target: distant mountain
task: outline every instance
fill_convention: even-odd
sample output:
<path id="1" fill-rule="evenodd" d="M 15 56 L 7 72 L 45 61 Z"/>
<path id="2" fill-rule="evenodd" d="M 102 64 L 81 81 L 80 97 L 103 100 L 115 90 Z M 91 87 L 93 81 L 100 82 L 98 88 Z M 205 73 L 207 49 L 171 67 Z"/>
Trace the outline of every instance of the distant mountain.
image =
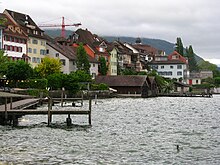
<path id="1" fill-rule="evenodd" d="M 159 39 L 142 38 L 141 37 L 142 44 L 144 44 L 151 45 L 151 46 L 156 48 L 160 50 L 162 50 L 166 52 L 166 54 L 171 54 L 174 50 L 175 44 L 173 43 L 171 43 L 167 41 Z M 129 43 L 134 44 L 136 40 L 136 38 L 132 37 L 119 37 L 107 36 L 103 36 L 103 38 L 110 42 L 114 41 L 115 40 L 120 40 L 120 41 Z M 204 59 L 202 58 L 197 55 L 195 57 L 197 62 L 201 61 L 202 60 Z"/>
<path id="2" fill-rule="evenodd" d="M 46 34 L 53 38 L 60 36 L 61 36 L 61 29 L 43 29 Z M 70 30 L 66 30 L 65 33 L 66 33 L 66 37 L 67 37 L 73 33 L 74 32 Z"/>
<path id="3" fill-rule="evenodd" d="M 174 48 L 175 44 L 168 42 L 164 40 L 157 39 L 141 38 L 142 44 L 145 44 L 150 45 L 160 50 L 163 50 L 167 53 L 165 54 L 169 54 L 173 52 L 174 50 Z M 134 44 L 136 40 L 136 38 L 132 37 L 119 37 L 107 36 L 103 36 L 103 38 L 110 42 L 114 41 L 115 40 L 120 40 L 120 41 L 129 43 Z"/>
<path id="4" fill-rule="evenodd" d="M 174 48 L 175 44 L 164 40 L 159 39 L 141 38 L 142 44 L 146 44 L 156 48 L 160 50 L 162 50 L 166 52 L 166 54 L 171 54 L 174 50 Z M 102 36 L 103 38 L 109 42 L 111 42 L 115 40 L 120 40 L 121 42 L 125 42 L 133 44 L 135 43 L 136 39 L 135 37 L 128 37 L 124 36 L 120 37 L 110 36 Z M 61 35 L 61 30 L 59 29 L 44 29 L 45 33 L 54 38 Z M 68 36 L 72 34 L 73 32 L 74 31 L 66 30 L 66 36 Z M 197 62 L 198 62 L 204 59 L 202 58 L 197 55 L 195 57 Z"/>

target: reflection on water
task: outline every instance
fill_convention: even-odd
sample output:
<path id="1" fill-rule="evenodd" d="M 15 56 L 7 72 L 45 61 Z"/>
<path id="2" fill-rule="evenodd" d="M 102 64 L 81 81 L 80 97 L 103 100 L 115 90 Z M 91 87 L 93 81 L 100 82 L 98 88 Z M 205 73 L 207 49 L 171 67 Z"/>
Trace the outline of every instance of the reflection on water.
<path id="1" fill-rule="evenodd" d="M 87 116 L 72 116 L 73 126 L 67 127 L 65 121 L 67 116 L 53 116 L 53 123 L 51 127 L 47 127 L 47 116 L 24 116 L 20 121 L 20 126 L 16 128 L 0 126 L 0 165 L 9 163 L 16 164 L 93 164 L 132 164 L 130 165 L 154 164 L 220 164 L 220 101 L 219 103 L 220 96 L 215 95 L 213 98 L 170 98 L 166 97 L 143 99 L 133 99 L 129 98 L 125 99 L 111 99 L 99 100 L 97 104 L 93 103 L 92 114 L 92 127 L 88 126 L 88 120 Z"/>

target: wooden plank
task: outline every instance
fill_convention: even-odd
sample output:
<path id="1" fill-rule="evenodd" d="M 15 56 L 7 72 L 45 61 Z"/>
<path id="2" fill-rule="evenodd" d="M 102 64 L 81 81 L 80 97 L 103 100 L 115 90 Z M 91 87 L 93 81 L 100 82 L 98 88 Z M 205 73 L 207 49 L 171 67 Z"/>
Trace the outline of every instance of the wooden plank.
<path id="1" fill-rule="evenodd" d="M 48 110 L 47 109 L 43 110 L 30 109 L 20 110 L 13 110 L 15 109 L 7 111 L 8 115 L 10 114 L 23 115 L 33 115 L 48 114 Z M 81 115 L 85 114 L 86 115 L 90 113 L 90 111 L 88 110 L 52 110 L 51 109 L 50 114 L 58 115 L 59 114 L 70 114 Z"/>
<path id="2" fill-rule="evenodd" d="M 18 101 L 12 103 L 12 106 L 11 103 L 7 104 L 7 109 L 20 109 L 24 108 L 22 109 L 29 107 L 38 103 L 40 99 L 26 99 Z M 5 111 L 6 106 L 4 105 L 0 105 L 0 111 Z"/>

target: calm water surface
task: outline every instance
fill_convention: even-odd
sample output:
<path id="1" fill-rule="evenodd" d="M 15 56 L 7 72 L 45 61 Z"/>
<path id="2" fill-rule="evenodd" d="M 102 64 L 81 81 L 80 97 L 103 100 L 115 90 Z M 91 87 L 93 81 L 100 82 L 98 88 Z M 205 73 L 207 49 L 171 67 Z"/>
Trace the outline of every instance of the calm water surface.
<path id="1" fill-rule="evenodd" d="M 165 97 L 144 99 L 140 98 L 112 99 L 98 100 L 96 105 L 93 101 L 92 116 L 92 126 L 87 126 L 88 120 L 87 116 L 72 116 L 74 126 L 67 128 L 65 122 L 67 116 L 53 116 L 53 123 L 51 127 L 47 127 L 47 116 L 24 116 L 20 122 L 20 126 L 16 128 L 0 126 L 0 164 L 70 164 L 89 164 L 87 165 L 100 164 L 139 165 L 146 164 L 211 164 L 220 164 L 220 95 L 214 95 L 214 98 L 173 98 Z M 178 152 L 176 145 L 181 146 Z M 85 106 L 89 105 L 86 101 Z"/>

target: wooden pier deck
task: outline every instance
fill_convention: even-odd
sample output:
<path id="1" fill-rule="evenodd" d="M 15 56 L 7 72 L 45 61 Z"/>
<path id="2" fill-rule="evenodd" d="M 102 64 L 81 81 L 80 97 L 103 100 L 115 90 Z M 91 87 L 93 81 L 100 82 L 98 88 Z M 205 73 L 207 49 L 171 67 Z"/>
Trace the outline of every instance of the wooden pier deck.
<path id="1" fill-rule="evenodd" d="M 25 115 L 47 115 L 48 117 L 48 124 L 49 126 L 52 120 L 52 115 L 68 115 L 68 117 L 66 121 L 67 125 L 71 125 L 71 120 L 70 115 L 88 115 L 88 120 L 90 126 L 91 124 L 91 99 L 89 99 L 89 106 L 88 110 L 83 109 L 78 107 L 70 106 L 68 108 L 63 105 L 64 100 L 65 101 L 80 101 L 82 107 L 83 103 L 83 99 L 81 98 L 63 98 L 51 99 L 53 98 L 44 99 L 44 103 L 46 100 L 48 104 L 48 109 L 26 109 L 38 104 L 42 100 L 39 98 L 28 98 L 18 101 L 12 102 L 12 97 L 18 97 L 18 95 L 8 94 L 3 93 L 5 94 L 0 96 L 1 97 L 5 98 L 5 103 L 4 105 L 0 105 L 0 124 L 7 125 L 7 124 L 11 124 L 12 121 L 15 126 L 18 124 L 18 118 Z M 61 102 L 61 107 L 58 109 L 52 109 L 54 100 L 55 101 Z M 6 102 L 10 99 L 10 103 Z"/>

